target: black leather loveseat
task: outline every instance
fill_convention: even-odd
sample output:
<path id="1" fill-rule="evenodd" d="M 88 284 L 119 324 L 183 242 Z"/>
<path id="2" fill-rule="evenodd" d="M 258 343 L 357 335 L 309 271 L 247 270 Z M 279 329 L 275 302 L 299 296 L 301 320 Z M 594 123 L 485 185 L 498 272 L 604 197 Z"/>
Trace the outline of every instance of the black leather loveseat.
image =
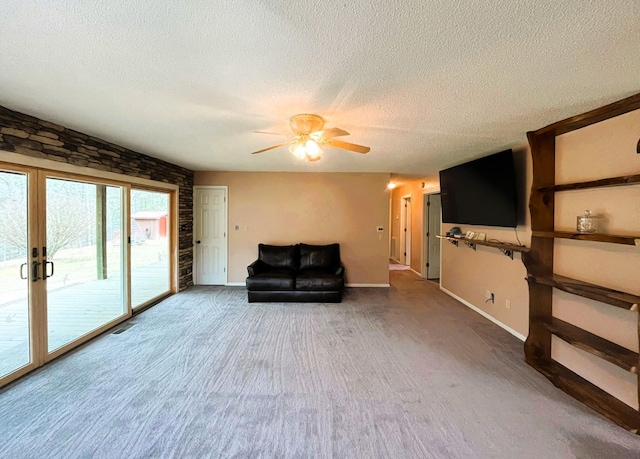
<path id="1" fill-rule="evenodd" d="M 259 244 L 259 258 L 247 267 L 249 276 L 246 281 L 249 302 L 341 302 L 344 288 L 344 267 L 341 262 L 339 244 L 315 245 L 299 244 L 287 246 L 279 246 Z"/>

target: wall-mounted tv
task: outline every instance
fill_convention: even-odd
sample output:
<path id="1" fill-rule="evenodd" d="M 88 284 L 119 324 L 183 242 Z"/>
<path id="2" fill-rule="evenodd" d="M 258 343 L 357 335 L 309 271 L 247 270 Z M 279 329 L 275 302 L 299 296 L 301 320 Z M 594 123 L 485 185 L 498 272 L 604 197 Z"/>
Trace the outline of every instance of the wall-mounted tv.
<path id="1" fill-rule="evenodd" d="M 440 171 L 440 181 L 443 222 L 448 223 L 467 224 L 504 227 L 517 227 L 517 204 L 515 174 L 512 150 L 506 150 L 464 164 Z"/>

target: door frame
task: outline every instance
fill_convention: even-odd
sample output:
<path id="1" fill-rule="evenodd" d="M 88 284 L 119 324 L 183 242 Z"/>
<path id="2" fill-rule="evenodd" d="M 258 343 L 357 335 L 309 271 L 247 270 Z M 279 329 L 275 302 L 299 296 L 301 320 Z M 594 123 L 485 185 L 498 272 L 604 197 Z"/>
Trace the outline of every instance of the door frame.
<path id="1" fill-rule="evenodd" d="M 441 195 L 441 191 L 435 192 L 432 191 L 423 193 L 423 260 L 421 272 L 423 278 L 428 280 L 428 272 L 427 263 L 429 263 L 429 237 L 435 237 L 438 235 L 428 235 L 430 228 L 430 208 L 429 204 L 430 196 Z M 439 254 L 440 268 L 442 265 L 442 252 L 440 249 Z"/>
<path id="2" fill-rule="evenodd" d="M 131 288 L 128 289 L 128 302 L 131 307 L 132 313 L 136 314 L 146 309 L 172 294 L 177 293 L 179 289 L 178 285 L 179 279 L 179 209 L 179 191 L 165 188 L 145 185 L 131 184 L 125 197 L 125 208 L 126 216 L 125 225 L 128 236 L 131 236 L 130 200 L 131 192 L 135 190 L 141 191 L 152 192 L 165 193 L 169 195 L 168 211 L 169 223 L 167 227 L 168 237 L 169 242 L 168 246 L 169 264 L 169 290 L 158 295 L 135 307 L 131 300 Z M 131 244 L 127 244 L 127 255 L 129 261 L 131 257 Z M 131 271 L 129 268 L 127 278 L 128 285 L 131 285 Z"/>
<path id="3" fill-rule="evenodd" d="M 403 255 L 401 258 L 402 263 L 407 266 L 410 266 L 411 260 L 411 249 L 412 245 L 411 234 L 412 196 L 411 194 L 401 196 L 401 218 L 400 225 L 401 241 L 400 246 Z M 407 252 L 407 242 L 409 245 L 409 249 Z"/>
<path id="4" fill-rule="evenodd" d="M 130 244 L 126 242 L 130 235 L 128 197 L 131 190 L 130 185 L 124 182 L 81 174 L 75 174 L 47 169 L 38 168 L 37 172 L 38 182 L 38 193 L 37 212 L 39 223 L 38 231 L 40 238 L 37 246 L 43 247 L 47 245 L 46 212 L 47 208 L 46 191 L 46 179 L 51 178 L 57 180 L 64 180 L 96 185 L 117 186 L 122 188 L 121 207 L 121 216 L 123 223 L 124 234 L 127 239 L 122 239 L 124 243 L 121 249 L 121 259 L 124 272 L 121 288 L 123 303 L 123 313 L 102 325 L 96 329 L 80 336 L 68 343 L 50 352 L 48 348 L 48 324 L 47 297 L 48 293 L 46 281 L 37 283 L 37 287 L 41 289 L 42 306 L 40 307 L 42 316 L 39 345 L 42 346 L 41 351 L 45 362 L 51 361 L 95 337 L 132 316 L 132 311 L 130 297 Z"/>
<path id="5" fill-rule="evenodd" d="M 195 185 L 193 188 L 193 233 L 192 247 L 193 255 L 193 263 L 194 271 L 192 274 L 194 285 L 201 285 L 197 283 L 199 275 L 195 272 L 198 268 L 195 237 L 196 229 L 196 220 L 197 216 L 196 207 L 197 203 L 195 199 L 197 189 L 225 190 L 224 210 L 226 241 L 225 268 L 224 285 L 230 285 L 228 281 L 229 267 L 229 226 L 228 212 L 229 206 L 229 197 L 228 186 L 224 185 Z"/>

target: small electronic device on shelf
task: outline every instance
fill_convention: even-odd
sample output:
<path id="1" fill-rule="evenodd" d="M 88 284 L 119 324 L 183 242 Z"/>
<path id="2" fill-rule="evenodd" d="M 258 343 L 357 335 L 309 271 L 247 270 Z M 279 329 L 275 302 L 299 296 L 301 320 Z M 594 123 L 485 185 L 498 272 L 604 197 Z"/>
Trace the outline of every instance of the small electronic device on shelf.
<path id="1" fill-rule="evenodd" d="M 462 232 L 460 228 L 456 226 L 457 227 L 453 227 L 445 233 L 447 237 L 452 237 L 461 238 L 462 236 Z"/>
<path id="2" fill-rule="evenodd" d="M 469 240 L 480 241 L 485 241 L 486 239 L 486 234 L 481 232 L 479 232 L 467 231 L 465 238 Z"/>

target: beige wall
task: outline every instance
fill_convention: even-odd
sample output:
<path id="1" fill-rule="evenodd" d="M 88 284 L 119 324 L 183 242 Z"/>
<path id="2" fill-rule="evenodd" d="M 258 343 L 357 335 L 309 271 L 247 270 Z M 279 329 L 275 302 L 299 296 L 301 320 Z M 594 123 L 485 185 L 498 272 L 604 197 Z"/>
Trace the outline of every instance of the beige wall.
<path id="1" fill-rule="evenodd" d="M 519 254 L 514 254 L 513 260 L 505 256 L 497 249 L 479 246 L 475 252 L 462 244 L 457 247 L 447 241 L 442 241 L 441 287 L 447 291 L 484 312 L 522 336 L 528 336 L 529 304 L 528 286 L 525 280 L 526 269 Z M 523 149 L 514 150 L 514 162 L 516 173 L 518 208 L 518 218 L 517 235 L 523 244 L 530 247 L 531 230 L 528 203 L 532 179 L 532 167 L 529 150 Z M 473 225 L 460 225 L 444 223 L 442 227 L 443 232 L 454 226 L 459 226 L 464 234 L 466 231 L 485 232 L 487 240 L 494 239 L 502 242 L 517 243 L 516 231 L 512 228 L 504 228 Z M 495 294 L 495 303 L 487 303 L 485 295 L 487 290 Z M 507 299 L 511 304 L 507 309 Z"/>
<path id="2" fill-rule="evenodd" d="M 231 172 L 196 172 L 195 185 L 211 185 L 228 186 L 229 270 L 228 282 L 233 283 L 245 281 L 247 274 L 246 267 L 257 258 L 258 243 L 282 245 L 302 242 L 311 244 L 340 243 L 342 260 L 346 268 L 346 281 L 350 284 L 388 284 L 389 196 L 385 189 L 390 174 L 326 173 Z M 375 230 L 378 226 L 385 228 L 381 234 Z"/>
<path id="3" fill-rule="evenodd" d="M 566 183 L 640 173 L 640 156 L 635 152 L 640 132 L 640 109 L 633 112 L 561 136 L 556 139 L 556 183 Z M 640 251 L 638 247 L 557 239 L 554 248 L 554 268 L 557 273 L 573 278 L 640 295 Z M 640 235 L 640 185 L 626 187 L 606 188 L 556 193 L 555 226 L 557 230 L 576 231 L 576 217 L 588 209 L 603 217 L 602 232 L 625 235 Z M 553 315 L 634 351 L 638 352 L 638 313 L 620 309 L 555 290 L 553 294 Z M 637 376 L 576 348 L 555 337 L 552 344 L 552 357 L 582 376 L 636 409 L 638 405 Z"/>

